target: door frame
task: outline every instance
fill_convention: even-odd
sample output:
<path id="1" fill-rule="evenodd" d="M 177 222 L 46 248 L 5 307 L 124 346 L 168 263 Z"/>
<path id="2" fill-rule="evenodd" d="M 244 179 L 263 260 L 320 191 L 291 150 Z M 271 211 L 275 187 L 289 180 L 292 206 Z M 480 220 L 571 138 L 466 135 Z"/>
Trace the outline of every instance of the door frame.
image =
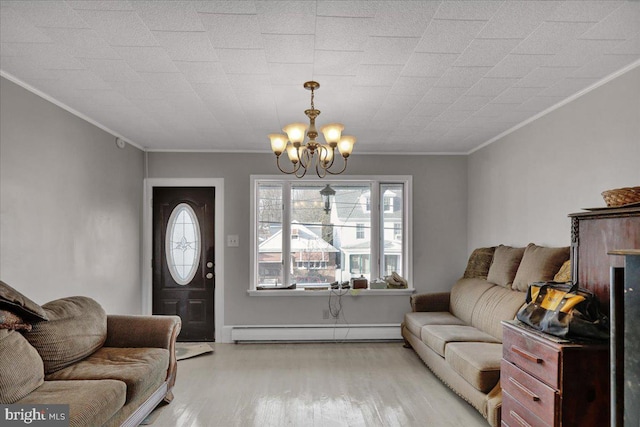
<path id="1" fill-rule="evenodd" d="M 144 178 L 143 209 L 142 264 L 142 314 L 152 315 L 152 297 L 153 293 L 152 280 L 153 265 L 152 267 L 153 241 L 152 195 L 154 187 L 213 187 L 215 191 L 214 222 L 214 253 L 215 265 L 214 270 L 215 278 L 214 301 L 215 342 L 222 342 L 224 325 L 224 209 L 224 178 Z"/>

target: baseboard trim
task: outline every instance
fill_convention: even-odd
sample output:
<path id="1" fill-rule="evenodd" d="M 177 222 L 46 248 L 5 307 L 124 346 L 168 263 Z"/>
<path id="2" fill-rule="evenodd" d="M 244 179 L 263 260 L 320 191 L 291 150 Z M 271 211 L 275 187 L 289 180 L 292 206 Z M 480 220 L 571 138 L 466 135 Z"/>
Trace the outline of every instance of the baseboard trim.
<path id="1" fill-rule="evenodd" d="M 230 326 L 231 330 L 230 338 L 232 342 L 245 342 L 286 341 L 290 342 L 311 341 L 377 341 L 402 340 L 400 324 L 377 324 L 369 325 L 365 324 L 351 325 L 242 325 Z"/>

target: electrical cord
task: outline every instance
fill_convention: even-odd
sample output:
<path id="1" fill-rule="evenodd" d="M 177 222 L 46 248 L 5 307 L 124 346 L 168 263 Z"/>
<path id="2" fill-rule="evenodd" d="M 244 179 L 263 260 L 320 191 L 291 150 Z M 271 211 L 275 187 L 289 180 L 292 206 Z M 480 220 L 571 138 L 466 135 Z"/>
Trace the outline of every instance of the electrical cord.
<path id="1" fill-rule="evenodd" d="M 331 288 L 330 290 L 328 304 L 329 312 L 331 316 L 334 320 L 333 337 L 333 341 L 337 343 L 342 343 L 346 342 L 348 335 L 350 331 L 349 323 L 346 318 L 344 311 L 342 300 L 342 296 L 348 292 L 348 289 L 335 289 Z M 346 333 L 343 339 L 341 340 L 336 339 L 336 333 L 337 327 L 340 317 L 342 315 L 343 320 L 347 327 L 346 329 Z M 332 299 L 335 295 L 336 299 L 332 301 Z"/>

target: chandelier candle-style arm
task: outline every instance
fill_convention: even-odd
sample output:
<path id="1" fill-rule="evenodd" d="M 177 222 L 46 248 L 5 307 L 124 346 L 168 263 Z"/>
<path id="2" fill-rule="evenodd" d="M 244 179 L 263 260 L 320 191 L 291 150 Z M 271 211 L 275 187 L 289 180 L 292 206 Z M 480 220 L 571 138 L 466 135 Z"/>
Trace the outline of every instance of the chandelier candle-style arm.
<path id="1" fill-rule="evenodd" d="M 314 107 L 314 91 L 320 87 L 319 83 L 312 81 L 304 83 L 304 88 L 311 91 L 311 108 L 304 111 L 309 120 L 309 125 L 302 123 L 293 123 L 286 126 L 281 130 L 287 134 L 272 134 L 268 135 L 271 141 L 271 148 L 275 155 L 278 169 L 283 173 L 292 174 L 299 178 L 303 177 L 309 169 L 315 166 L 317 176 L 323 178 L 328 173 L 334 175 L 340 174 L 346 170 L 348 158 L 351 154 L 356 137 L 343 135 L 344 125 L 337 123 L 327 124 L 320 129 L 327 144 L 322 144 L 316 140 L 319 136 L 315 121 L 321 112 Z M 280 164 L 280 157 L 285 150 L 294 168 L 290 171 L 284 170 Z M 334 164 L 336 155 L 336 148 L 343 158 L 344 164 L 342 170 L 330 170 Z"/>

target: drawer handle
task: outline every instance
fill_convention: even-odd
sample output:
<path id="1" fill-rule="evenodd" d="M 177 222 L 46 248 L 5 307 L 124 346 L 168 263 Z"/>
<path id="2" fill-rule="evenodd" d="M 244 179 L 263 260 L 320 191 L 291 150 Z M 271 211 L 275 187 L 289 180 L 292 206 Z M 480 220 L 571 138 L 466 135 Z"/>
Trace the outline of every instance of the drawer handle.
<path id="1" fill-rule="evenodd" d="M 511 409 L 510 414 L 518 423 L 524 427 L 533 427 L 528 423 L 516 413 L 512 410 Z"/>
<path id="2" fill-rule="evenodd" d="M 512 344 L 511 349 L 514 353 L 515 353 L 537 364 L 539 364 L 543 363 L 543 359 L 540 358 L 535 355 L 528 352 Z"/>
<path id="3" fill-rule="evenodd" d="M 540 399 L 537 395 L 521 384 L 516 380 L 512 377 L 509 377 L 509 381 L 515 386 L 531 398 L 533 402 L 540 401 Z"/>

